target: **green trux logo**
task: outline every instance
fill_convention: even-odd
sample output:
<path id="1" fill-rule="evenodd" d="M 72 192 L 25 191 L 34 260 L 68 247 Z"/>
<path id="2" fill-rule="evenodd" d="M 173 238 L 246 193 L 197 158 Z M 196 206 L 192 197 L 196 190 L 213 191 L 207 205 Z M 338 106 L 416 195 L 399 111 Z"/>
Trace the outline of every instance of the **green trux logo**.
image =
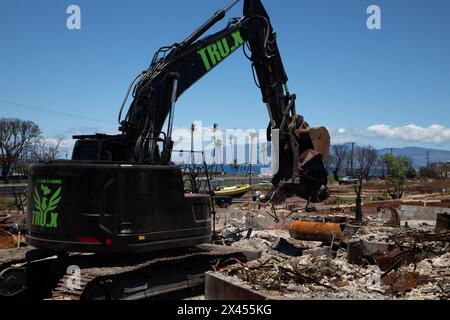
<path id="1" fill-rule="evenodd" d="M 214 42 L 203 48 L 197 51 L 201 58 L 207 71 L 211 70 L 211 69 L 237 49 L 244 44 L 244 41 L 239 30 L 231 33 L 232 39 L 227 36 Z M 229 40 L 235 42 L 230 46 Z"/>
<path id="2" fill-rule="evenodd" d="M 54 228 L 58 228 L 58 214 L 56 211 L 60 202 L 62 198 L 61 196 L 62 180 L 54 180 L 42 179 L 36 181 L 34 193 L 34 201 L 35 209 L 33 212 L 32 221 L 32 225 L 41 227 Z"/>

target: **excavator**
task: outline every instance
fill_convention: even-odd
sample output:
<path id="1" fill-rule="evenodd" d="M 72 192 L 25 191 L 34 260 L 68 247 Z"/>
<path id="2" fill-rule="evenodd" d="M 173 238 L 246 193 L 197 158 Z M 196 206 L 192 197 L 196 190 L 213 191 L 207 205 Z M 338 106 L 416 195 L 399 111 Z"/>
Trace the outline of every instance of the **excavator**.
<path id="1" fill-rule="evenodd" d="M 212 17 L 182 42 L 160 48 L 155 54 L 149 67 L 134 80 L 128 93 L 132 93 L 133 99 L 126 115 L 122 120 L 123 104 L 119 116 L 121 135 L 77 136 L 71 161 L 31 164 L 29 178 L 29 198 L 27 219 L 29 234 L 26 240 L 33 246 L 57 250 L 83 252 L 142 252 L 195 244 L 211 241 L 210 196 L 198 194 L 186 195 L 180 168 L 170 161 L 174 143 L 172 139 L 176 102 L 184 92 L 233 53 L 241 49 L 249 60 L 269 115 L 268 140 L 274 143 L 274 201 L 296 195 L 313 202 L 323 201 L 327 196 L 326 181 L 328 176 L 322 161 L 328 156 L 329 136 L 325 128 L 310 128 L 306 121 L 296 113 L 296 95 L 289 92 L 288 81 L 269 16 L 260 0 L 244 0 L 243 17 L 231 19 L 224 30 L 200 39 L 202 35 L 220 20 L 240 0 L 235 0 Z M 163 131 L 166 121 L 168 127 Z"/>
<path id="2" fill-rule="evenodd" d="M 298 196 L 312 202 L 321 202 L 328 198 L 327 175 L 324 163 L 328 156 L 330 138 L 326 127 L 311 128 L 302 116 L 298 114 L 295 106 L 296 96 L 289 91 L 287 77 L 269 15 L 260 0 L 243 0 L 243 17 L 230 19 L 224 30 L 205 36 L 206 32 L 219 22 L 241 0 L 235 0 L 216 13 L 183 41 L 159 49 L 154 55 L 149 67 L 132 81 L 119 112 L 120 135 L 100 134 L 77 136 L 71 160 L 52 161 L 32 164 L 29 169 L 29 193 L 27 217 L 27 243 L 34 247 L 60 253 L 133 254 L 181 248 L 210 242 L 212 237 L 211 209 L 212 201 L 209 194 L 186 194 L 181 168 L 171 160 L 174 143 L 172 139 L 177 100 L 194 84 L 216 68 L 234 52 L 241 51 L 250 62 L 255 82 L 260 91 L 268 113 L 267 139 L 272 143 L 273 181 L 274 190 L 271 200 L 274 204 L 288 197 Z M 125 115 L 124 110 L 128 101 L 132 101 Z"/>

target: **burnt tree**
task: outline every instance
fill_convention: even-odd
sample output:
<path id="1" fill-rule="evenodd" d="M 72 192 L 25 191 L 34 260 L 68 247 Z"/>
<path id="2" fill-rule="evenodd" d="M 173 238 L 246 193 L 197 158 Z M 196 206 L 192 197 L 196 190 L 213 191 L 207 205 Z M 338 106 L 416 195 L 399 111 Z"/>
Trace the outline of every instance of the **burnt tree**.
<path id="1" fill-rule="evenodd" d="M 378 152 L 371 146 L 366 146 L 364 147 L 357 147 L 354 155 L 356 164 L 356 175 L 358 179 L 358 184 L 354 188 L 356 196 L 356 212 L 355 219 L 357 224 L 362 223 L 362 219 L 363 215 L 362 210 L 362 198 L 361 196 L 363 188 L 363 182 L 369 180 L 376 165 L 378 160 Z"/>
<path id="2" fill-rule="evenodd" d="M 41 132 L 37 124 L 31 121 L 25 121 L 17 119 L 10 119 L 2 118 L 0 121 L 0 164 L 2 168 L 2 177 L 6 179 L 14 167 L 22 157 L 26 157 L 25 152 L 29 150 L 40 135 Z"/>
<path id="3" fill-rule="evenodd" d="M 342 170 L 343 166 L 349 155 L 349 148 L 345 145 L 342 144 L 332 145 L 332 150 L 333 150 L 332 154 L 329 159 L 329 163 L 332 170 L 335 181 L 339 181 L 339 174 Z"/>

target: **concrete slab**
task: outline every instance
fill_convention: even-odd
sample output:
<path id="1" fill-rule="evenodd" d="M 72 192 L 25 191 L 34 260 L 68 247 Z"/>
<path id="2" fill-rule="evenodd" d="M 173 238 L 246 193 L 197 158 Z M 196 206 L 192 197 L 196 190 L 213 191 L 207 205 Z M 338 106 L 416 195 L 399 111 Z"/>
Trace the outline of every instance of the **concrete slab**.
<path id="1" fill-rule="evenodd" d="M 422 206 L 402 205 L 399 211 L 401 222 L 412 220 L 436 221 L 438 214 L 443 213 L 450 213 L 450 208 L 449 208 Z"/>
<path id="2" fill-rule="evenodd" d="M 219 273 L 213 272 L 209 272 L 205 274 L 205 296 L 207 300 L 265 300 L 269 298 L 246 286 L 239 284 L 231 282 L 229 278 L 227 278 Z"/>
<path id="3" fill-rule="evenodd" d="M 204 296 L 206 300 L 225 300 L 223 301 L 236 300 L 238 301 L 243 300 L 269 300 L 310 301 L 315 299 L 307 297 L 295 297 L 283 296 L 274 292 L 274 294 L 264 293 L 251 288 L 250 285 L 238 283 L 232 278 L 216 272 L 209 272 L 205 274 L 205 294 Z M 333 298 L 322 298 L 319 300 L 325 300 L 334 301 L 345 300 L 347 299 Z"/>

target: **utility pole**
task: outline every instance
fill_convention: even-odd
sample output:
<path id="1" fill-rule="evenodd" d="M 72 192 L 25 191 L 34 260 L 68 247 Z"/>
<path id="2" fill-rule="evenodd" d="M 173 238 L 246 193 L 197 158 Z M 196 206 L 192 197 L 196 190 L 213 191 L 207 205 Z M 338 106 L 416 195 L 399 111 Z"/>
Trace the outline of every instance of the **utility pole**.
<path id="1" fill-rule="evenodd" d="M 429 156 L 430 152 L 428 151 L 426 152 L 427 164 L 427 168 L 429 168 Z"/>
<path id="2" fill-rule="evenodd" d="M 355 143 L 354 142 L 350 143 L 352 144 L 351 153 L 351 168 L 352 176 L 353 178 L 355 174 L 354 173 L 354 147 Z"/>
<path id="3" fill-rule="evenodd" d="M 194 156 L 195 158 L 194 151 L 194 131 L 196 130 L 194 122 L 191 126 L 191 162 L 192 168 L 194 168 L 195 162 Z"/>
<path id="4" fill-rule="evenodd" d="M 254 138 L 258 135 L 254 132 L 252 132 L 249 134 L 251 141 L 250 149 L 249 166 L 249 180 L 250 188 L 252 185 L 252 170 L 253 152 L 253 147 Z"/>

